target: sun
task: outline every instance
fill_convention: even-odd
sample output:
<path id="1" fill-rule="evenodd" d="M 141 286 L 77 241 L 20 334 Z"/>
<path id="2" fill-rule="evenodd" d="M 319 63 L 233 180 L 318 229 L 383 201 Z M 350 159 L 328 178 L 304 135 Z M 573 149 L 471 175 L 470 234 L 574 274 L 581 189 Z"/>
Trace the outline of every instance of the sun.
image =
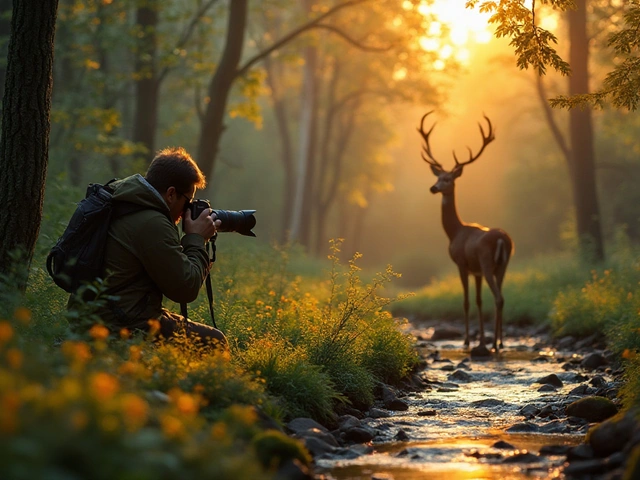
<path id="1" fill-rule="evenodd" d="M 434 0 L 430 3 L 422 2 L 418 7 L 418 11 L 427 18 L 432 19 L 429 23 L 428 30 L 419 40 L 421 47 L 427 51 L 437 52 L 439 58 L 434 65 L 436 69 L 444 69 L 447 60 L 454 59 L 461 63 L 467 64 L 470 57 L 469 47 L 475 44 L 486 44 L 492 39 L 492 31 L 489 21 L 490 13 L 480 13 L 477 9 L 465 9 L 466 0 Z"/>

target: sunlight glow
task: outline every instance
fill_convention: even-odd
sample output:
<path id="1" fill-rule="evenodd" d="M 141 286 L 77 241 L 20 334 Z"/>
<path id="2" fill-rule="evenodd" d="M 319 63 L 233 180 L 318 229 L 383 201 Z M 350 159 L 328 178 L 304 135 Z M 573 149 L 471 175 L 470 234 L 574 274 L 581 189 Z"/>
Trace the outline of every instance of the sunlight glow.
<path id="1" fill-rule="evenodd" d="M 474 44 L 486 44 L 492 39 L 492 32 L 488 23 L 490 13 L 481 13 L 476 9 L 466 9 L 464 0 L 435 0 L 431 5 L 424 2 L 419 4 L 418 11 L 427 18 L 433 20 L 429 22 L 426 33 L 420 40 L 420 46 L 426 51 L 438 52 L 441 62 L 437 65 L 433 65 L 438 69 L 444 69 L 444 60 L 453 58 L 462 63 L 466 63 L 470 60 L 469 45 Z"/>

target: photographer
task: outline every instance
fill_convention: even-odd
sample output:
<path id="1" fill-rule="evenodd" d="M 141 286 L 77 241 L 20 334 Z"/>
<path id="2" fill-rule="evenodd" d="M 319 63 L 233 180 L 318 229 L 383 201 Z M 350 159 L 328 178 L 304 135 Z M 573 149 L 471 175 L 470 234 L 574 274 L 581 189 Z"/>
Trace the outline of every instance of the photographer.
<path id="1" fill-rule="evenodd" d="M 228 351 L 227 340 L 222 332 L 210 326 L 189 320 L 162 307 L 163 296 L 177 303 L 188 303 L 195 300 L 211 266 L 205 245 L 216 233 L 221 223 L 208 207 L 194 220 L 186 209 L 194 198 L 197 190 L 206 187 L 205 177 L 188 153 L 182 148 L 168 148 L 159 152 L 150 165 L 144 177 L 138 174 L 116 181 L 113 200 L 132 209 L 130 213 L 117 216 L 110 225 L 105 253 L 106 294 L 112 298 L 98 312 L 109 328 L 116 332 L 122 329 L 149 331 L 167 339 L 182 334 L 195 341 Z M 184 235 L 180 238 L 177 225 L 182 217 Z"/>

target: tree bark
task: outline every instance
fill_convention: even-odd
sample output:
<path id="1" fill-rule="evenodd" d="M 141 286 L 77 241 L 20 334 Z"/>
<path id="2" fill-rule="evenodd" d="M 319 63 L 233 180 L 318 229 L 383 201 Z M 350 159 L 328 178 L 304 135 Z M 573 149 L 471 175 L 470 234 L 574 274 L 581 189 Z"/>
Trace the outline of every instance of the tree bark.
<path id="1" fill-rule="evenodd" d="M 7 70 L 2 117 L 2 137 L 0 141 L 0 202 L 3 206 L 0 215 L 0 230 L 3 234 L 3 240 L 0 244 L 0 273 L 9 274 L 14 266 L 28 269 L 32 260 L 41 222 L 45 182 L 48 162 L 48 143 L 49 139 L 55 28 L 58 0 L 15 0 L 11 25 L 11 35 L 8 50 Z M 23 255 L 18 266 L 10 254 L 19 249 Z M 26 288 L 26 275 L 19 277 L 17 285 L 23 292 Z"/>
<path id="2" fill-rule="evenodd" d="M 593 133 L 592 116 L 590 109 L 575 108 L 570 110 L 570 130 L 572 161 L 572 167 L 571 171 L 575 206 L 578 239 L 582 254 L 599 261 L 604 260 L 604 252 L 595 173 L 595 159 Z M 569 91 L 570 95 L 589 93 L 589 72 L 588 68 L 589 50 L 589 39 L 587 33 L 587 0 L 576 0 L 577 9 L 568 11 L 570 44 L 570 57 L 569 62 L 572 67 L 572 73 L 569 79 Z"/>
<path id="3" fill-rule="evenodd" d="M 156 32 L 158 25 L 158 7 L 157 2 L 153 1 L 144 6 L 139 7 L 136 12 L 136 23 L 141 32 L 135 59 L 135 70 L 138 77 L 135 83 L 135 107 L 133 141 L 142 144 L 146 150 L 145 158 L 150 163 L 155 151 L 155 137 L 158 118 L 158 101 L 159 85 L 156 62 L 157 52 L 157 37 Z"/>
<path id="4" fill-rule="evenodd" d="M 0 39 L 5 42 L 5 39 L 9 39 L 11 22 L 12 0 L 0 0 Z M 0 47 L 0 95 L 2 95 L 4 91 L 7 66 L 6 64 L 7 52 L 7 43 L 4 42 L 1 49 Z"/>

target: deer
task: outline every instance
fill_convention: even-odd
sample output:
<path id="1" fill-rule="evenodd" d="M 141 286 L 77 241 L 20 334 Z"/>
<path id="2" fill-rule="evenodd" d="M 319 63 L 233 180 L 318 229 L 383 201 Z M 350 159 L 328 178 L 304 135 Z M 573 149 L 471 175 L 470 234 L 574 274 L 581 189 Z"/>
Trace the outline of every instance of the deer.
<path id="1" fill-rule="evenodd" d="M 435 122 L 427 132 L 424 128 L 425 119 L 434 111 L 429 111 L 422 117 L 418 131 L 425 142 L 421 154 L 423 160 L 429 164 L 432 172 L 437 178 L 436 183 L 429 189 L 432 194 L 442 193 L 441 216 L 443 228 L 449 240 L 449 255 L 458 268 L 464 293 L 465 349 L 470 346 L 469 331 L 469 274 L 475 277 L 476 298 L 479 320 L 479 345 L 471 351 L 479 354 L 488 353 L 485 344 L 484 323 L 482 313 L 482 281 L 484 277 L 492 292 L 495 303 L 495 324 L 493 350 L 497 353 L 503 348 L 502 327 L 504 300 L 502 293 L 502 285 L 514 245 L 510 237 L 504 230 L 497 228 L 490 228 L 474 223 L 466 223 L 461 220 L 457 212 L 455 200 L 455 180 L 461 176 L 464 167 L 474 162 L 481 156 L 485 149 L 495 138 L 493 127 L 488 117 L 483 114 L 488 126 L 486 134 L 481 123 L 478 124 L 482 138 L 482 145 L 476 154 L 468 146 L 469 156 L 467 161 L 459 162 L 454 149 L 453 154 L 455 165 L 451 171 L 446 171 L 433 155 L 430 147 L 429 138 L 435 126 Z"/>

